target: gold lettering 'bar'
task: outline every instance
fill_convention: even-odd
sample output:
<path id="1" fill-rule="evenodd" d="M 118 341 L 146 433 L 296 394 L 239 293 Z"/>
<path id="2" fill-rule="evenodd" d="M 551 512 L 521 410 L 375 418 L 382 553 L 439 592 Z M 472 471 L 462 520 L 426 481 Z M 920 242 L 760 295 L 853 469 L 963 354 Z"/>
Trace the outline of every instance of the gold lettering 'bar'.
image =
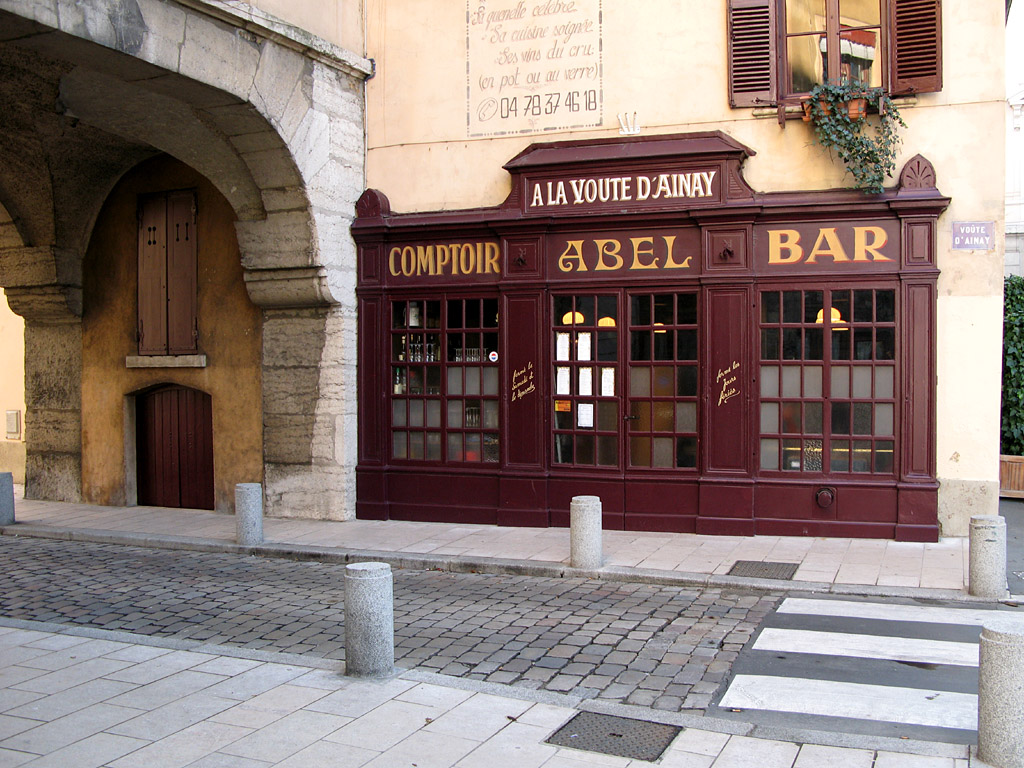
<path id="1" fill-rule="evenodd" d="M 436 277 L 475 277 L 485 275 L 497 277 L 501 274 L 499 243 L 491 241 L 395 245 L 388 250 L 387 267 L 390 276 L 394 280 Z"/>
<path id="2" fill-rule="evenodd" d="M 870 272 L 890 272 L 898 270 L 900 261 L 900 230 L 895 223 L 886 221 L 868 222 L 847 222 L 797 223 L 782 225 L 756 226 L 754 232 L 756 266 L 764 273 L 785 271 Z"/>

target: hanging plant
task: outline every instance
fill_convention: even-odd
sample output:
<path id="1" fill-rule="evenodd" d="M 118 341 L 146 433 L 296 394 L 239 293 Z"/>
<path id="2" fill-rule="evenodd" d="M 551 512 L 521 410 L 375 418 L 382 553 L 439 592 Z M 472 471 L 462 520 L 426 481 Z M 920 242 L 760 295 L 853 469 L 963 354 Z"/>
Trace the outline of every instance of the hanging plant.
<path id="1" fill-rule="evenodd" d="M 901 139 L 898 134 L 898 127 L 906 127 L 896 106 L 882 88 L 872 88 L 855 80 L 839 83 L 826 82 L 813 87 L 804 101 L 805 120 L 813 125 L 817 138 L 817 143 L 836 154 L 853 177 L 856 187 L 867 193 L 882 193 L 885 179 L 894 172 L 896 156 Z M 869 112 L 875 119 L 869 120 Z"/>

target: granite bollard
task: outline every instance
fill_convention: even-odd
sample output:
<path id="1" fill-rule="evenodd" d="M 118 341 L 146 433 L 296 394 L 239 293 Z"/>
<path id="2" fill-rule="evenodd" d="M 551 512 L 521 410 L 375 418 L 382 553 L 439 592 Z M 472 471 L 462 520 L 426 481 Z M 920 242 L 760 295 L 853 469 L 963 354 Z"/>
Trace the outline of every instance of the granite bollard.
<path id="1" fill-rule="evenodd" d="M 576 496 L 571 499 L 570 510 L 570 563 L 573 568 L 596 569 L 601 567 L 603 561 L 602 546 L 602 503 L 598 496 Z"/>
<path id="2" fill-rule="evenodd" d="M 11 525 L 15 523 L 14 494 L 13 496 L 13 473 L 3 471 L 0 475 L 0 526 Z"/>
<path id="3" fill-rule="evenodd" d="M 1007 561 L 1006 521 L 998 515 L 971 516 L 969 538 L 969 593 L 975 597 L 1002 598 L 1008 594 L 1006 577 Z"/>
<path id="4" fill-rule="evenodd" d="M 241 546 L 255 546 L 263 543 L 263 498 L 262 485 L 258 483 L 240 483 L 235 486 L 236 541 Z"/>
<path id="5" fill-rule="evenodd" d="M 364 562 L 346 565 L 344 587 L 345 655 L 346 675 L 357 677 L 385 677 L 394 674 L 394 612 L 393 575 L 389 564 L 380 562 Z"/>
<path id="6" fill-rule="evenodd" d="M 985 763 L 1003 768 L 1024 768 L 1024 616 L 1002 613 L 998 617 L 984 622 L 980 640 L 979 664 L 978 731 L 978 758 Z"/>

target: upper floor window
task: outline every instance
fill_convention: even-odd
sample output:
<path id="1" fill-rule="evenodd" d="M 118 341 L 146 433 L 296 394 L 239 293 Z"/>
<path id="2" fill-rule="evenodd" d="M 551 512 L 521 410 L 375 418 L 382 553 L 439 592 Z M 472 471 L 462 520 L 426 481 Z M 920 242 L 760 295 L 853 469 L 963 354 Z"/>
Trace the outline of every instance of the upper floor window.
<path id="1" fill-rule="evenodd" d="M 820 82 L 854 80 L 886 88 L 892 95 L 934 91 L 941 89 L 941 0 L 729 0 L 729 63 L 730 97 L 733 107 L 766 105 L 800 97 Z"/>
<path id="2" fill-rule="evenodd" d="M 195 191 L 186 190 L 152 195 L 141 198 L 139 203 L 138 266 L 138 302 L 137 333 L 140 355 L 175 355 L 192 354 L 198 351 L 197 293 L 196 206 Z"/>

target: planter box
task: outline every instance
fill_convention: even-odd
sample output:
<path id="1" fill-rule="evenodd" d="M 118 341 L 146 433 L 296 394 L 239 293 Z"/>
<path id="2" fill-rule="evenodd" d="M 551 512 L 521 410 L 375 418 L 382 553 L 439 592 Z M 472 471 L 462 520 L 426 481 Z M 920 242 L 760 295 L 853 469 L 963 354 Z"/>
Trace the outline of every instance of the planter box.
<path id="1" fill-rule="evenodd" d="M 852 119 L 858 119 L 866 114 L 867 110 L 867 100 L 863 98 L 855 98 L 846 103 L 846 111 Z M 801 103 L 804 113 L 802 120 L 810 123 L 813 119 L 811 111 L 811 102 L 806 100 Z M 830 114 L 831 110 L 831 105 L 821 101 L 821 108 L 826 114 Z"/>
<path id="2" fill-rule="evenodd" d="M 1014 456 L 1000 455 L 1000 496 L 1010 498 L 1024 498 L 1024 456 Z"/>

